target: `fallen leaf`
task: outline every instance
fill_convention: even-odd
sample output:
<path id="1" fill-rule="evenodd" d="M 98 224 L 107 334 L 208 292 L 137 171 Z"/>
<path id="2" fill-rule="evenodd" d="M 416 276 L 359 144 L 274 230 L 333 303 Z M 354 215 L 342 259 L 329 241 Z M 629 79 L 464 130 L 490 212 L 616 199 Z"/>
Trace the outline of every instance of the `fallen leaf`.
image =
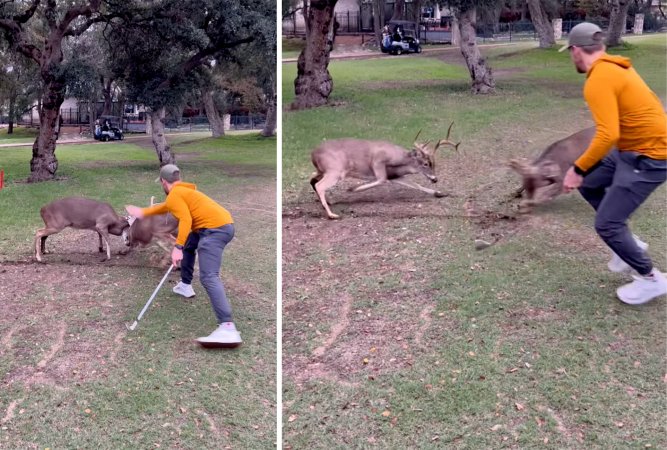
<path id="1" fill-rule="evenodd" d="M 506 369 L 506 373 L 513 373 L 519 370 L 520 369 L 515 367 L 507 370 Z"/>
<path id="2" fill-rule="evenodd" d="M 92 412 L 90 408 L 89 410 L 88 408 L 83 411 L 87 414 L 90 414 Z"/>
<path id="3" fill-rule="evenodd" d="M 546 422 L 545 419 L 542 418 L 538 416 L 536 416 L 535 419 L 537 423 L 538 427 L 542 427 Z"/>
<path id="4" fill-rule="evenodd" d="M 293 422 L 297 419 L 297 415 L 290 415 L 288 419 L 288 422 Z"/>
<path id="5" fill-rule="evenodd" d="M 468 355 L 472 357 L 476 356 L 474 355 L 476 354 L 472 351 L 468 352 Z"/>
<path id="6" fill-rule="evenodd" d="M 362 362 L 364 363 L 362 364 L 368 364 L 369 362 L 368 358 L 364 358 Z"/>
<path id="7" fill-rule="evenodd" d="M 614 422 L 614 423 L 618 428 L 622 428 L 624 425 L 624 423 L 622 422 Z"/>
<path id="8" fill-rule="evenodd" d="M 432 436 L 431 441 L 435 441 L 439 440 L 439 436 L 437 435 L 433 437 Z"/>
<path id="9" fill-rule="evenodd" d="M 525 409 L 525 407 L 521 404 L 517 402 L 516 404 L 515 402 L 515 406 L 518 411 L 521 411 Z"/>
<path id="10" fill-rule="evenodd" d="M 392 414 L 391 413 L 389 410 L 385 410 L 382 414 L 382 416 L 387 417 L 388 417 Z"/>
<path id="11" fill-rule="evenodd" d="M 496 431 L 503 427 L 502 426 L 501 424 L 497 424 L 493 426 L 490 429 L 495 432 Z"/>
<path id="12" fill-rule="evenodd" d="M 637 368 L 641 366 L 641 362 L 639 361 L 635 361 L 633 365 L 634 365 L 635 368 Z"/>
<path id="13" fill-rule="evenodd" d="M 545 437 L 543 441 L 545 445 L 546 444 L 549 442 L 549 438 L 547 437 Z"/>

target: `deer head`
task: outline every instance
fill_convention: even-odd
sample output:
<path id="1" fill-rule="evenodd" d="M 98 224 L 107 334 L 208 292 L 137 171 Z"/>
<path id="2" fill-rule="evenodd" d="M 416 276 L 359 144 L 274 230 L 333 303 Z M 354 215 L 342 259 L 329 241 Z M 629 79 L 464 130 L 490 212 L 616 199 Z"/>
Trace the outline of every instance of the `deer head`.
<path id="1" fill-rule="evenodd" d="M 440 140 L 432 146 L 430 147 L 431 141 L 417 142 L 417 138 L 421 132 L 421 129 L 415 138 L 415 143 L 414 141 L 413 147 L 416 151 L 421 152 L 425 158 L 429 160 L 433 169 L 434 169 L 435 165 L 435 161 L 436 151 L 442 146 L 448 145 L 454 148 L 458 153 L 458 147 L 461 142 L 455 143 L 449 139 L 452 127 L 454 123 L 453 121 L 448 128 L 446 137 Z"/>

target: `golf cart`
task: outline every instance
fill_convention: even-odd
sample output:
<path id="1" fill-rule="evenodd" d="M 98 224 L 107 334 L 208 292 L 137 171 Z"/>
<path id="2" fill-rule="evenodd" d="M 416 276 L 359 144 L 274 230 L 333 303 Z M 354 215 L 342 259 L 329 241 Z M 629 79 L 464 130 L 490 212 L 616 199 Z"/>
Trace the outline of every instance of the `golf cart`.
<path id="1" fill-rule="evenodd" d="M 397 55 L 410 52 L 421 53 L 422 49 L 418 36 L 417 25 L 413 22 L 409 21 L 391 20 L 385 25 L 381 47 L 381 52 Z"/>
<path id="2" fill-rule="evenodd" d="M 105 115 L 96 120 L 94 134 L 94 138 L 101 141 L 118 140 L 124 139 L 121 123 L 122 118 L 114 116 L 107 116 Z"/>

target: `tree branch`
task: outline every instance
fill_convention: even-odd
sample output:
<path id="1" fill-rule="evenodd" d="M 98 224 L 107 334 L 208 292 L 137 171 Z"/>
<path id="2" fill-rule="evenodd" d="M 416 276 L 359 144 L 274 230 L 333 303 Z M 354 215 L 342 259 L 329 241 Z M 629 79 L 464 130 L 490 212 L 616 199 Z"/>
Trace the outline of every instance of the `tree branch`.
<path id="1" fill-rule="evenodd" d="M 172 75 L 168 78 L 162 81 L 157 87 L 157 89 L 161 89 L 168 88 L 174 80 L 183 74 L 189 72 L 202 64 L 205 59 L 225 49 L 233 48 L 242 44 L 252 42 L 255 38 L 251 36 L 246 38 L 235 41 L 229 43 L 212 46 L 210 46 L 200 51 L 187 60 L 177 66 Z"/>
<path id="2" fill-rule="evenodd" d="M 33 1 L 29 8 L 22 14 L 13 16 L 13 20 L 18 23 L 23 24 L 25 23 L 33 16 L 41 1 L 42 0 L 33 0 Z"/>
<path id="3" fill-rule="evenodd" d="M 57 28 L 63 36 L 68 35 L 69 32 L 74 32 L 69 27 L 72 22 L 80 16 L 84 16 L 90 18 L 92 14 L 98 11 L 101 0 L 90 0 L 88 6 L 72 6 L 67 10 L 63 19 Z M 87 27 L 79 32 L 80 35 Z M 92 25 L 91 22 L 88 26 Z M 75 33 L 70 35 L 76 35 Z M 87 24 L 90 20 L 86 22 Z"/>

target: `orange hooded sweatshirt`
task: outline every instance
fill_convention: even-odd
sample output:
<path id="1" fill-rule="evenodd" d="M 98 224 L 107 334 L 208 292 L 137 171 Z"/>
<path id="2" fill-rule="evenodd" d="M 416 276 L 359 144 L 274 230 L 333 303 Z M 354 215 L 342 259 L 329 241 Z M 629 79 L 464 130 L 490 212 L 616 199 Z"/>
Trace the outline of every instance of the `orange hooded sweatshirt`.
<path id="1" fill-rule="evenodd" d="M 589 147 L 574 163 L 576 172 L 583 174 L 604 158 L 615 145 L 620 151 L 635 151 L 653 159 L 662 160 L 667 159 L 667 117 L 659 98 L 646 84 L 632 66 L 629 58 L 605 54 L 595 61 L 587 73 L 587 79 L 584 86 L 584 97 L 596 123 L 596 133 Z"/>
<path id="2" fill-rule="evenodd" d="M 164 202 L 142 210 L 145 216 L 163 214 L 168 212 L 175 216 L 179 221 L 178 235 L 176 241 L 176 245 L 184 245 L 190 232 L 206 228 L 216 228 L 233 223 L 232 216 L 228 211 L 206 195 L 196 190 L 196 185 L 180 181 L 173 186 Z"/>

